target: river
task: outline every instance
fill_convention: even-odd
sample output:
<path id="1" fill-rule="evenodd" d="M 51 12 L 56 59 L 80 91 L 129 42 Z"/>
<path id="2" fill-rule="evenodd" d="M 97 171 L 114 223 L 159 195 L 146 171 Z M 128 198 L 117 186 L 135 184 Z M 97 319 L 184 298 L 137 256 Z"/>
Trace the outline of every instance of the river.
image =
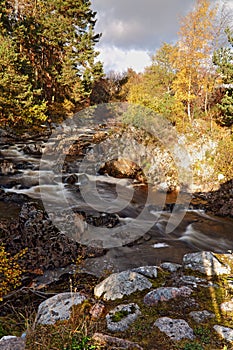
<path id="1" fill-rule="evenodd" d="M 208 215 L 201 209 L 194 210 L 190 204 L 188 208 L 182 208 L 182 197 L 185 201 L 185 195 L 181 197 L 179 210 L 172 212 L 170 205 L 176 201 L 175 193 L 167 194 L 152 189 L 149 203 L 147 199 L 148 193 L 148 186 L 132 179 L 118 179 L 108 175 L 80 173 L 80 162 L 84 159 L 80 156 L 65 161 L 61 173 L 54 170 L 55 162 L 40 157 L 46 147 L 53 145 L 42 141 L 27 140 L 26 142 L 10 142 L 1 144 L 0 163 L 1 167 L 0 184 L 4 191 L 10 193 L 24 194 L 33 199 L 42 199 L 49 214 L 60 213 L 65 209 L 72 212 L 78 210 L 86 213 L 87 217 L 102 218 L 106 215 L 114 215 L 117 220 L 117 227 L 106 227 L 88 224 L 91 229 L 87 235 L 80 239 L 81 243 L 88 244 L 96 237 L 95 241 L 101 241 L 102 246 L 108 250 L 104 256 L 86 260 L 83 270 L 99 274 L 105 270 L 117 271 L 133 267 L 145 265 L 156 265 L 163 261 L 169 261 L 179 263 L 185 253 L 201 250 L 207 250 L 220 253 L 224 253 L 233 250 L 233 220 L 229 218 L 222 218 Z M 19 214 L 19 207 L 12 202 L 7 203 L 0 201 L 0 219 L 15 219 Z M 85 145 L 85 153 L 92 152 L 91 133 L 83 133 L 81 143 Z M 171 216 L 176 219 L 176 215 L 182 217 L 171 232 L 167 232 L 166 228 Z M 57 216 L 54 221 L 62 231 L 64 222 L 60 223 Z M 79 229 L 85 227 L 86 222 L 79 224 Z M 162 202 L 168 209 L 164 211 L 161 206 Z M 107 236 L 110 232 L 114 233 L 111 237 Z M 64 217 L 60 216 L 60 221 L 64 221 Z M 101 235 L 105 236 L 103 240 Z"/>

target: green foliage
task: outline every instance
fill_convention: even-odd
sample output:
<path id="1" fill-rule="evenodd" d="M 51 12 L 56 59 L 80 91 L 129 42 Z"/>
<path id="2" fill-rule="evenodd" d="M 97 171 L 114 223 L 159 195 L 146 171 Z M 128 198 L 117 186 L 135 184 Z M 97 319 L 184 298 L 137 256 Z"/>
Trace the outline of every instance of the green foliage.
<path id="1" fill-rule="evenodd" d="M 99 54 L 94 51 L 94 46 L 101 36 L 94 33 L 95 19 L 95 14 L 90 8 L 90 1 L 82 0 L 73 1 L 45 0 L 26 0 L 22 3 L 4 0 L 0 5 L 0 29 L 1 33 L 0 42 L 0 103 L 1 107 L 0 114 L 1 118 L 0 122 L 12 124 L 42 122 L 49 116 L 55 118 L 59 110 L 58 116 L 64 116 L 75 111 L 86 103 L 91 91 L 94 81 L 102 75 L 102 65 L 94 59 Z"/>
<path id="2" fill-rule="evenodd" d="M 132 305 L 130 310 L 125 310 L 123 309 L 114 313 L 111 318 L 112 321 L 114 322 L 118 322 L 122 320 L 122 319 L 130 314 L 134 313 L 136 309 L 134 309 L 136 308 Z"/>
<path id="3" fill-rule="evenodd" d="M 218 67 L 217 71 L 221 74 L 222 81 L 225 85 L 225 93 L 222 98 L 220 103 L 218 105 L 220 112 L 220 116 L 217 121 L 226 126 L 231 126 L 233 123 L 233 50 L 232 52 L 233 44 L 233 36 L 229 29 L 226 32 L 228 37 L 228 41 L 232 48 L 228 47 L 227 48 L 223 47 L 214 53 L 213 60 L 214 64 Z M 223 87 L 224 89 L 224 84 Z"/>
<path id="4" fill-rule="evenodd" d="M 70 345 L 63 347 L 63 350 L 94 350 L 98 347 L 90 343 L 90 338 L 88 336 L 84 336 L 82 339 L 78 339 L 75 337 L 72 338 L 72 342 L 71 345 Z"/>
<path id="5" fill-rule="evenodd" d="M 224 175 L 224 181 L 232 180 L 233 176 L 233 156 L 232 158 L 233 152 L 233 140 L 231 135 L 227 135 L 229 136 L 225 136 L 222 140 L 219 141 L 216 151 L 216 154 L 214 160 L 214 169 L 216 174 L 220 174 Z"/>
<path id="6" fill-rule="evenodd" d="M 184 346 L 183 350 L 204 350 L 204 349 L 200 344 L 196 342 L 191 342 L 193 343 L 188 343 Z"/>
<path id="7" fill-rule="evenodd" d="M 194 334 L 200 339 L 201 343 L 205 344 L 209 344 L 210 342 L 210 331 L 209 329 L 205 327 L 199 326 L 194 329 Z"/>
<path id="8" fill-rule="evenodd" d="M 4 246 L 0 244 L 0 301 L 2 300 L 3 296 L 10 292 L 12 290 L 20 286 L 21 284 L 21 279 L 23 271 L 19 263 L 20 258 L 25 254 L 27 250 L 25 249 L 20 252 L 14 256 L 12 258 L 9 253 L 7 253 Z"/>

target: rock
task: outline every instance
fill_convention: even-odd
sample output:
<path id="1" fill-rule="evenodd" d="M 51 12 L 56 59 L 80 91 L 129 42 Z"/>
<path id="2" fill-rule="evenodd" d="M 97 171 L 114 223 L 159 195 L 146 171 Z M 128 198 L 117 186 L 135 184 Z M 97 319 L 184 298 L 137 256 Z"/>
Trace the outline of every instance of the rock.
<path id="1" fill-rule="evenodd" d="M 195 337 L 192 329 L 185 320 L 181 319 L 172 319 L 168 317 L 163 317 L 158 319 L 157 319 L 154 325 L 158 327 L 159 328 L 161 332 L 163 332 L 173 340 L 177 340 L 178 341 L 182 339 L 187 338 L 193 340 Z"/>
<path id="2" fill-rule="evenodd" d="M 186 284 L 190 285 L 194 288 L 197 288 L 198 284 L 201 285 L 199 284 L 203 283 L 207 284 L 208 283 L 206 279 L 201 278 L 193 276 L 182 276 L 180 279 L 180 282 L 181 280 L 182 284 Z"/>
<path id="3" fill-rule="evenodd" d="M 198 323 L 201 323 L 206 321 L 207 320 L 211 318 L 214 318 L 215 316 L 216 315 L 206 310 L 202 310 L 204 311 L 193 311 L 188 314 Z"/>
<path id="4" fill-rule="evenodd" d="M 36 324 L 54 324 L 56 321 L 69 319 L 70 315 L 70 309 L 73 305 L 77 305 L 82 303 L 87 298 L 80 293 L 71 293 L 62 293 L 54 296 L 46 300 L 40 304 L 38 310 L 36 318 Z"/>
<path id="5" fill-rule="evenodd" d="M 10 161 L 3 159 L 5 160 L 0 161 L 0 175 L 6 175 L 15 173 L 15 171 L 14 164 Z"/>
<path id="6" fill-rule="evenodd" d="M 42 155 L 42 148 L 40 144 L 36 144 L 35 143 L 31 144 L 28 144 L 23 147 L 23 151 L 25 154 L 38 156 Z"/>
<path id="7" fill-rule="evenodd" d="M 151 288 L 152 284 L 147 278 L 138 273 L 131 271 L 127 270 L 119 273 L 112 274 L 100 283 L 94 288 L 94 293 L 96 297 L 100 297 L 103 295 L 103 300 L 112 300 L 119 299 L 123 298 L 123 296 L 132 294 L 134 292 L 139 290 L 140 291 Z"/>
<path id="8" fill-rule="evenodd" d="M 214 325 L 214 327 L 213 327 L 218 334 L 223 337 L 226 341 L 233 342 L 233 329 L 231 328 L 226 327 L 219 325 Z"/>
<path id="9" fill-rule="evenodd" d="M 141 313 L 138 305 L 134 303 L 130 303 L 132 304 L 125 304 L 119 305 L 108 313 L 106 316 L 107 326 L 108 330 L 112 331 L 113 332 L 124 331 L 129 328 L 130 324 L 134 322 Z"/>
<path id="10" fill-rule="evenodd" d="M 90 313 L 92 317 L 93 320 L 97 320 L 102 316 L 105 309 L 105 305 L 101 302 L 98 302 L 94 304 L 90 311 Z"/>
<path id="11" fill-rule="evenodd" d="M 138 267 L 131 270 L 135 272 L 136 272 L 150 278 L 156 278 L 157 276 L 157 266 L 140 266 L 142 267 Z"/>
<path id="12" fill-rule="evenodd" d="M 186 254 L 184 255 L 183 262 L 184 268 L 193 270 L 198 271 L 208 276 L 217 275 L 230 274 L 231 270 L 229 266 L 224 264 L 217 259 L 212 252 L 204 251 L 202 252 L 192 253 Z"/>
<path id="13" fill-rule="evenodd" d="M 13 336 L 5 336 L 0 339 L 0 350 L 24 350 L 26 345 L 25 344 L 24 340 L 21 338 Z"/>
<path id="14" fill-rule="evenodd" d="M 136 343 L 123 339 L 116 337 L 111 336 L 100 333 L 95 333 L 92 338 L 95 342 L 102 346 L 106 346 L 105 347 L 104 349 L 123 349 L 134 350 L 138 349 L 139 350 L 143 350 L 143 348 Z"/>
<path id="15" fill-rule="evenodd" d="M 220 307 L 221 311 L 226 312 L 226 313 L 233 312 L 233 299 L 232 299 L 229 301 L 221 303 Z"/>
<path id="16" fill-rule="evenodd" d="M 151 305 L 149 306 L 155 305 L 160 301 L 167 301 L 171 299 L 173 299 L 180 296 L 187 297 L 192 293 L 192 289 L 189 288 L 189 287 L 183 286 L 179 288 L 173 287 L 161 287 L 151 291 L 152 292 L 147 293 L 145 297 L 144 298 L 144 303 L 147 305 Z"/>
<path id="17" fill-rule="evenodd" d="M 163 269 L 168 271 L 172 273 L 175 272 L 182 267 L 182 265 L 174 263 L 166 262 L 163 263 L 159 266 Z"/>

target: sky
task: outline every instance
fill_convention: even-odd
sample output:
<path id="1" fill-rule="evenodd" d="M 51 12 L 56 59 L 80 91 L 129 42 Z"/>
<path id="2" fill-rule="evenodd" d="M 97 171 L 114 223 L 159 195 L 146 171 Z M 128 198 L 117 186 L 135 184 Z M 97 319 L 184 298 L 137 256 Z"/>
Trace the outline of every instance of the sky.
<path id="1" fill-rule="evenodd" d="M 191 11 L 195 3 L 195 0 L 92 0 L 92 9 L 97 12 L 97 21 L 95 29 L 96 33 L 103 33 L 100 41 L 96 47 L 100 54 L 98 58 L 104 63 L 104 69 L 106 73 L 112 70 L 119 72 L 124 72 L 129 68 L 133 68 L 137 72 L 143 71 L 144 67 L 150 65 L 151 61 L 151 55 L 160 47 L 163 42 L 174 43 L 177 39 L 177 33 L 179 29 L 179 18 Z M 233 0 L 227 0 L 227 3 L 232 4 Z"/>

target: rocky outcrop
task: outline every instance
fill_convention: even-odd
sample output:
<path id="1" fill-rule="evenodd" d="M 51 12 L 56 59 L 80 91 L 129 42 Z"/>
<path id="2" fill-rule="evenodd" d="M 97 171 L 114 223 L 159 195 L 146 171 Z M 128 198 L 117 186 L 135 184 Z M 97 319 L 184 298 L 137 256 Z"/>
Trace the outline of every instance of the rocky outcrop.
<path id="1" fill-rule="evenodd" d="M 19 220 L 10 222 L 11 223 L 0 222 L 0 226 L 6 234 L 4 238 L 4 243 L 6 244 L 7 250 L 14 254 L 27 247 L 27 251 L 22 260 L 22 266 L 29 270 L 33 270 L 37 268 L 44 270 L 65 266 L 75 261 L 80 253 L 80 244 L 65 235 L 60 233 L 49 218 L 43 209 L 37 204 L 33 202 L 26 203 L 22 204 L 22 205 L 19 215 Z M 26 200 L 24 195 L 22 200 Z"/>
<path id="2" fill-rule="evenodd" d="M 205 194 L 202 194 L 203 197 L 204 195 L 207 202 L 207 203 L 206 207 L 207 211 L 213 213 L 214 215 L 223 216 L 223 217 L 228 216 L 233 217 L 233 179 L 232 179 L 220 185 L 219 189 L 218 190 L 209 192 Z"/>

